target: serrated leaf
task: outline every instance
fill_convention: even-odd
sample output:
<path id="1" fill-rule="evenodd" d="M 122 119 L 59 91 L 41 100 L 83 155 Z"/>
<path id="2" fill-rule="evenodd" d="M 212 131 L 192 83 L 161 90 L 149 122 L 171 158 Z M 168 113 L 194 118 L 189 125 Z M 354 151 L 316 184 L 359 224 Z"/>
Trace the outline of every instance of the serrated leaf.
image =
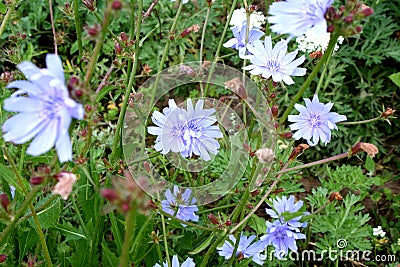
<path id="1" fill-rule="evenodd" d="M 102 246 L 104 258 L 103 259 L 107 262 L 105 262 L 106 264 L 108 262 L 109 263 L 104 265 L 111 266 L 118 266 L 119 262 L 119 260 L 117 256 L 115 256 L 107 246 L 107 245 L 104 240 L 101 245 Z"/>
<path id="2" fill-rule="evenodd" d="M 56 199 L 52 201 L 49 205 L 39 212 L 37 212 L 38 219 L 41 227 L 44 229 L 46 229 L 55 225 L 60 216 L 61 212 L 60 200 L 61 199 L 57 198 Z M 35 209 L 36 209 L 42 206 L 42 204 L 46 202 L 52 195 L 50 195 L 42 199 L 35 205 Z M 32 227 L 36 228 L 33 218 L 31 217 L 28 221 Z"/>
<path id="3" fill-rule="evenodd" d="M 82 230 L 74 228 L 73 226 L 67 223 L 63 224 L 60 224 L 53 227 L 55 229 L 59 230 L 65 238 L 65 241 L 73 240 L 77 240 L 82 238 L 87 239 Z"/>
<path id="4" fill-rule="evenodd" d="M 19 260 L 22 260 L 23 257 L 27 256 L 27 255 L 29 251 L 38 241 L 38 236 L 35 230 L 31 228 L 27 231 L 23 232 L 19 232 L 18 238 L 19 252 L 20 257 Z"/>

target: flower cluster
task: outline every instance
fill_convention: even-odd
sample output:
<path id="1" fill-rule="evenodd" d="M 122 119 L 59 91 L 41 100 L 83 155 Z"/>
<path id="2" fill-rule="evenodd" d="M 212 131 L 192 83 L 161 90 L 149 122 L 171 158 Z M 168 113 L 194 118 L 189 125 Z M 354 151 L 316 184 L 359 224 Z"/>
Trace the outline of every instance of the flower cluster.
<path id="1" fill-rule="evenodd" d="M 179 153 L 184 157 L 191 157 L 193 154 L 199 156 L 206 161 L 211 159 L 209 153 L 216 155 L 220 146 L 215 139 L 224 137 L 218 126 L 212 126 L 217 120 L 214 114 L 216 109 L 203 109 L 204 101 L 199 99 L 194 107 L 190 98 L 187 101 L 187 110 L 177 107 L 175 100 L 169 100 L 169 107 L 164 108 L 163 114 L 155 110 L 152 115 L 152 121 L 157 126 L 152 126 L 148 127 L 148 132 L 153 135 L 157 135 L 154 148 L 164 154 L 166 154 L 171 151 L 175 153 Z"/>
<path id="2" fill-rule="evenodd" d="M 275 249 L 274 254 L 276 258 L 281 259 L 286 256 L 289 250 L 296 252 L 297 250 L 296 240 L 301 239 L 306 239 L 305 235 L 301 233 L 299 228 L 303 228 L 307 226 L 307 223 L 300 221 L 303 215 L 310 214 L 307 212 L 298 212 L 303 205 L 302 201 L 295 202 L 294 196 L 288 197 L 284 196 L 281 198 L 277 197 L 276 200 L 271 200 L 274 209 L 266 209 L 267 214 L 276 220 L 271 223 L 267 221 L 267 230 L 265 235 L 260 238 L 261 242 L 264 242 L 265 246 L 272 245 Z M 290 213 L 300 213 L 299 216 L 286 220 L 283 215 Z"/>
<path id="3" fill-rule="evenodd" d="M 10 97 L 4 101 L 4 109 L 13 112 L 20 112 L 3 123 L 2 129 L 4 133 L 3 137 L 5 141 L 10 141 L 16 144 L 22 144 L 34 138 L 26 151 L 29 155 L 36 156 L 40 155 L 48 151 L 55 145 L 60 162 L 72 160 L 72 147 L 68 131 L 72 118 L 79 119 L 83 119 L 84 111 L 81 104 L 77 103 L 69 97 L 68 90 L 65 84 L 64 74 L 61 60 L 58 55 L 48 54 L 46 58 L 47 69 L 40 69 L 30 62 L 25 61 L 17 65 L 18 69 L 29 79 L 27 80 L 12 81 L 6 88 L 19 88 Z"/>
<path id="4" fill-rule="evenodd" d="M 229 23 L 230 25 L 235 26 L 239 28 L 244 24 L 242 23 L 247 23 L 247 13 L 245 8 L 242 8 L 234 10 Z M 254 11 L 250 13 L 249 20 L 249 24 L 250 28 L 261 28 L 261 27 L 265 22 L 265 16 L 259 11 Z"/>
<path id="5" fill-rule="evenodd" d="M 260 265 L 263 265 L 264 261 L 259 257 L 260 253 L 264 250 L 265 247 L 264 242 L 259 241 L 252 243 L 256 237 L 254 234 L 249 237 L 244 236 L 242 232 L 241 234 L 236 252 L 236 256 L 241 259 L 246 258 L 251 258 L 252 256 L 252 261 Z M 225 259 L 229 259 L 232 257 L 236 242 L 236 238 L 232 235 L 229 235 L 230 243 L 227 239 L 221 247 L 217 247 L 218 252 L 221 257 L 222 255 Z"/>
<path id="6" fill-rule="evenodd" d="M 174 255 L 171 263 L 172 267 L 195 267 L 195 264 L 192 258 L 187 258 L 180 266 L 179 261 L 177 255 Z M 161 264 L 156 263 L 153 267 L 169 267 L 168 263 L 167 261 L 163 263 L 163 266 L 159 265 Z"/>
<path id="7" fill-rule="evenodd" d="M 188 188 L 182 195 L 177 186 L 174 186 L 172 193 L 170 189 L 168 189 L 165 194 L 166 199 L 161 201 L 162 210 L 169 214 L 174 216 L 181 220 L 186 221 L 191 220 L 197 222 L 200 217 L 194 213 L 198 211 L 198 207 L 195 204 L 197 200 L 192 195 L 192 191 Z"/>
<path id="8" fill-rule="evenodd" d="M 373 228 L 373 235 L 375 236 L 379 236 L 384 237 L 386 234 L 386 232 L 384 232 L 381 226 L 377 226 L 379 227 Z"/>
<path id="9" fill-rule="evenodd" d="M 320 102 L 317 95 L 314 95 L 312 100 L 305 98 L 306 107 L 296 103 L 295 108 L 301 113 L 298 115 L 288 115 L 288 121 L 293 122 L 290 126 L 291 131 L 296 130 L 293 136 L 296 140 L 303 138 L 307 141 L 310 146 L 314 146 L 321 140 L 325 145 L 331 141 L 331 129 L 337 129 L 336 123 L 347 120 L 346 116 L 330 111 L 333 106 L 333 103 L 324 104 Z"/>
<path id="10" fill-rule="evenodd" d="M 298 49 L 303 52 L 310 53 L 318 51 L 324 53 L 327 48 L 331 35 L 329 32 L 325 32 L 317 34 L 315 28 L 311 28 L 306 31 L 304 35 L 301 36 L 296 38 L 296 41 L 298 45 Z M 343 44 L 342 43 L 344 39 L 343 37 L 339 37 L 339 38 L 336 45 L 335 46 L 334 51 L 337 51 L 339 48 L 339 44 Z"/>

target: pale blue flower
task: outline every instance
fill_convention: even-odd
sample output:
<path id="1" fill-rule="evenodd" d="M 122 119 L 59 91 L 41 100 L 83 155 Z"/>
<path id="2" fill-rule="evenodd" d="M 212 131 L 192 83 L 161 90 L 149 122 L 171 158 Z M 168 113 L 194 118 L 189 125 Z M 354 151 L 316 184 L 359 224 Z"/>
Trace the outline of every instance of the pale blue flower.
<path id="1" fill-rule="evenodd" d="M 179 261 L 177 255 L 174 255 L 171 263 L 172 267 L 195 267 L 195 264 L 192 258 L 187 258 L 180 266 Z M 168 267 L 168 265 L 167 261 L 163 263 L 163 266 L 159 265 L 161 264 L 156 263 L 153 267 Z"/>
<path id="2" fill-rule="evenodd" d="M 244 236 L 242 232 L 240 238 L 236 254 L 236 256 L 243 258 L 248 258 L 253 257 L 252 260 L 258 264 L 263 265 L 263 260 L 258 257 L 259 253 L 263 251 L 265 247 L 265 242 L 261 242 L 259 241 L 252 243 L 256 237 L 254 234 L 249 237 Z M 222 246 L 217 248 L 219 255 L 227 259 L 231 258 L 235 247 L 236 242 L 236 238 L 232 235 L 230 235 L 229 238 L 232 242 L 226 240 Z"/>
<path id="3" fill-rule="evenodd" d="M 71 118 L 83 119 L 84 111 L 81 104 L 77 103 L 69 97 L 68 91 L 65 82 L 63 69 L 61 60 L 58 55 L 48 54 L 46 58 L 47 69 L 40 69 L 30 62 L 25 61 L 17 65 L 18 69 L 29 79 L 27 80 L 12 81 L 6 88 L 19 88 L 10 97 L 4 101 L 4 109 L 13 112 L 20 112 L 4 122 L 2 127 L 4 140 L 19 144 L 25 143 L 34 138 L 26 151 L 29 155 L 36 156 L 40 155 L 48 151 L 55 145 L 60 162 L 72 160 L 72 146 L 68 132 L 71 121 Z"/>
<path id="4" fill-rule="evenodd" d="M 247 23 L 243 22 L 242 26 L 240 28 L 237 26 L 232 27 L 231 29 L 233 33 L 234 37 L 222 45 L 224 46 L 224 47 L 237 49 L 239 53 L 239 57 L 242 58 L 246 53 L 246 37 Z M 260 39 L 264 34 L 262 31 L 257 28 L 250 28 L 249 30 L 248 37 L 248 41 L 247 43 L 251 45 L 255 41 Z"/>
<path id="5" fill-rule="evenodd" d="M 270 215 L 273 219 L 278 219 L 282 222 L 286 222 L 288 226 L 292 229 L 302 227 L 306 227 L 308 223 L 304 222 L 300 222 L 302 216 L 298 216 L 289 220 L 290 221 L 286 221 L 282 215 L 284 213 L 293 213 L 298 212 L 303 205 L 303 201 L 297 201 L 295 204 L 295 198 L 293 195 L 288 198 L 285 196 L 281 197 L 283 198 L 276 197 L 276 199 L 274 200 L 269 200 L 271 201 L 273 205 L 273 209 L 266 209 L 266 213 Z M 307 212 L 302 213 L 305 215 L 310 214 Z"/>
<path id="6" fill-rule="evenodd" d="M 162 206 L 162 210 L 169 214 L 174 216 L 181 220 L 186 221 L 191 220 L 197 222 L 200 217 L 194 213 L 198 211 L 198 207 L 194 205 L 196 202 L 196 198 L 192 196 L 192 192 L 190 189 L 186 189 L 183 195 L 179 190 L 177 186 L 174 186 L 172 193 L 170 189 L 168 189 L 165 194 L 166 199 L 161 202 Z"/>
<path id="7" fill-rule="evenodd" d="M 266 222 L 267 227 L 266 234 L 259 239 L 267 245 L 265 246 L 271 245 L 275 248 L 274 254 L 277 259 L 283 259 L 287 254 L 289 249 L 294 252 L 298 251 L 297 250 L 296 239 L 305 239 L 306 237 L 304 234 L 298 233 L 289 227 L 286 223 L 282 223 L 278 220 L 276 220 L 272 223 Z"/>
<path id="8" fill-rule="evenodd" d="M 283 40 L 279 41 L 273 48 L 272 45 L 271 36 L 267 36 L 263 42 L 259 40 L 254 41 L 252 45 L 247 45 L 247 49 L 253 55 L 244 57 L 249 58 L 252 64 L 242 69 L 249 70 L 252 75 L 260 75 L 267 79 L 272 76 L 273 81 L 278 82 L 282 81 L 289 85 L 295 83 L 290 76 L 302 76 L 306 74 L 306 68 L 298 68 L 299 65 L 303 63 L 305 59 L 304 55 L 294 61 L 297 54 L 297 50 L 287 54 L 287 42 Z"/>
<path id="9" fill-rule="evenodd" d="M 269 8 L 269 12 L 268 23 L 274 24 L 269 28 L 274 32 L 281 34 L 290 34 L 291 37 L 303 35 L 308 29 L 314 27 L 317 35 L 321 35 L 327 32 L 327 23 L 324 17 L 327 10 L 332 4 L 334 0 L 289 0 L 285 1 L 273 2 Z"/>
<path id="10" fill-rule="evenodd" d="M 193 154 L 199 156 L 206 161 L 211 159 L 209 153 L 216 155 L 220 146 L 218 142 L 214 138 L 222 138 L 223 136 L 218 126 L 211 126 L 218 121 L 214 114 L 216 109 L 203 109 L 204 101 L 199 99 L 194 107 L 190 98 L 187 101 L 187 110 L 177 107 L 174 100 L 169 100 L 169 107 L 163 109 L 164 115 L 156 110 L 152 116 L 152 121 L 157 126 L 152 126 L 148 127 L 148 132 L 157 136 L 154 148 L 162 154 L 166 154 L 171 151 L 176 153 L 180 153 L 183 157 L 191 157 Z"/>
<path id="11" fill-rule="evenodd" d="M 298 115 L 289 115 L 287 120 L 294 123 L 289 126 L 292 131 L 296 130 L 293 136 L 296 140 L 303 138 L 307 141 L 309 145 L 314 146 L 321 140 L 325 145 L 331 141 L 331 129 L 337 129 L 336 123 L 347 120 L 346 116 L 330 111 L 333 106 L 333 103 L 324 104 L 318 101 L 318 95 L 314 95 L 313 100 L 305 98 L 306 107 L 296 103 L 295 108 L 301 113 Z"/>

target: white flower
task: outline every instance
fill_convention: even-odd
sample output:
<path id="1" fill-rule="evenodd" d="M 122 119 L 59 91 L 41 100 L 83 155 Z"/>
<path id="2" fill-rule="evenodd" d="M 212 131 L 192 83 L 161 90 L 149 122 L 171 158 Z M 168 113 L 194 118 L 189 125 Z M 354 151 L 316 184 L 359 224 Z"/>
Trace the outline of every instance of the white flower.
<path id="1" fill-rule="evenodd" d="M 57 175 L 58 182 L 55 186 L 54 185 L 53 194 L 59 194 L 65 200 L 67 200 L 69 195 L 72 191 L 72 187 L 73 185 L 76 181 L 76 176 L 72 173 L 66 172 L 62 172 Z"/>
<path id="2" fill-rule="evenodd" d="M 247 21 L 246 11 L 243 7 L 239 9 L 235 9 L 233 13 L 229 24 L 233 26 L 241 27 L 244 21 Z M 254 11 L 254 12 L 250 14 L 250 21 L 249 25 L 250 29 L 255 27 L 257 28 L 261 28 L 261 25 L 265 23 L 265 16 L 261 13 L 263 12 Z"/>
<path id="3" fill-rule="evenodd" d="M 387 232 L 384 232 L 381 226 L 376 227 L 378 228 L 373 228 L 373 235 L 375 236 L 379 236 L 384 237 L 386 233 Z"/>
<path id="4" fill-rule="evenodd" d="M 305 35 L 296 38 L 296 42 L 298 43 L 298 49 L 303 52 L 309 53 L 313 52 L 320 51 L 323 53 L 327 48 L 330 38 L 330 33 L 327 32 L 319 33 L 316 32 L 315 28 L 311 28 L 306 31 Z M 337 51 L 339 48 L 339 44 L 342 44 L 343 40 L 344 40 L 342 36 L 340 36 L 335 46 L 334 51 Z"/>

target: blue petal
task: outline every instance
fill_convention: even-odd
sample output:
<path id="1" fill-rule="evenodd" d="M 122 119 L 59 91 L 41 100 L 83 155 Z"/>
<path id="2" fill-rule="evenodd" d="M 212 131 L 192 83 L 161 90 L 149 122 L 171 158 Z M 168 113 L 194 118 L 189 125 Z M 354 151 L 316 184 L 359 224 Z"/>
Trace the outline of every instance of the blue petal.
<path id="1" fill-rule="evenodd" d="M 55 54 L 47 54 L 46 59 L 46 64 L 47 68 L 53 75 L 55 77 L 64 83 L 65 83 L 64 72 L 62 64 L 62 62 L 59 56 Z"/>
<path id="2" fill-rule="evenodd" d="M 41 132 L 39 132 L 30 145 L 27 150 L 27 154 L 34 156 L 37 156 L 42 154 L 46 152 L 51 149 L 54 145 L 58 131 L 57 128 L 57 120 L 51 120 Z"/>

